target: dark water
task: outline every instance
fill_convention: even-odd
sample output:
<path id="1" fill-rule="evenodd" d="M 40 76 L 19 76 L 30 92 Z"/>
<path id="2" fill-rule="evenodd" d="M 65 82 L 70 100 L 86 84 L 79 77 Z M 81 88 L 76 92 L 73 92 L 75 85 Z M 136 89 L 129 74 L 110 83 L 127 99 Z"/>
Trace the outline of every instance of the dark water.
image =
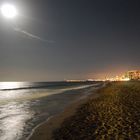
<path id="1" fill-rule="evenodd" d="M 67 82 L 41 82 L 37 83 L 21 82 L 1 82 L 0 85 L 0 140 L 19 140 L 23 139 L 24 140 L 28 138 L 34 128 L 39 124 L 43 122 L 48 118 L 51 116 L 55 115 L 62 111 L 66 106 L 82 97 L 86 95 L 88 90 L 97 86 L 101 84 L 102 83 L 92 82 L 81 82 L 77 83 Z"/>

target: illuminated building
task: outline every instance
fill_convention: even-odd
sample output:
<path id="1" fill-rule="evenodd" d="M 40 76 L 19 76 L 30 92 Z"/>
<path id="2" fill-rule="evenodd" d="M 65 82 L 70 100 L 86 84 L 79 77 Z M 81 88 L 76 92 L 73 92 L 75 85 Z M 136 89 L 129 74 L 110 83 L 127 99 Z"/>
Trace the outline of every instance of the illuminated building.
<path id="1" fill-rule="evenodd" d="M 126 72 L 125 77 L 130 79 L 131 80 L 140 80 L 140 71 L 138 70 L 132 70 L 134 71 L 130 71 Z"/>

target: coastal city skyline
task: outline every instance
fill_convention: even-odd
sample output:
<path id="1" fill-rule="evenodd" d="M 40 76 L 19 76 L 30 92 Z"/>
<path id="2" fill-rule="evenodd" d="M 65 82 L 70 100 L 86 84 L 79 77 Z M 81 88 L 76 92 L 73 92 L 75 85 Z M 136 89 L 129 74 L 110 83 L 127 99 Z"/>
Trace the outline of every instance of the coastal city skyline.
<path id="1" fill-rule="evenodd" d="M 120 73 L 119 75 L 111 76 L 113 77 L 107 75 L 103 78 L 99 79 L 94 78 L 88 79 L 81 79 L 83 80 L 78 79 L 70 79 L 72 80 L 68 79 L 64 81 L 71 82 L 80 82 L 78 81 L 82 82 L 83 81 L 83 82 L 88 81 L 125 81 L 136 80 L 140 80 L 140 70 L 130 70 L 132 71 L 127 71 L 124 73 Z"/>

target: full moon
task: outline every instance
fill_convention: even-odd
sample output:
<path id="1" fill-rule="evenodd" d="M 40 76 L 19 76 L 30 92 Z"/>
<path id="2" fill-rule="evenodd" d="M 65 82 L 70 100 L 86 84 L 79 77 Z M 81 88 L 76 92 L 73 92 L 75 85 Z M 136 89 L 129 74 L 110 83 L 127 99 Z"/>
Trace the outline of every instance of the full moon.
<path id="1" fill-rule="evenodd" d="M 15 6 L 11 4 L 3 4 L 0 9 L 3 16 L 8 19 L 12 19 L 16 17 L 17 15 L 17 10 Z"/>

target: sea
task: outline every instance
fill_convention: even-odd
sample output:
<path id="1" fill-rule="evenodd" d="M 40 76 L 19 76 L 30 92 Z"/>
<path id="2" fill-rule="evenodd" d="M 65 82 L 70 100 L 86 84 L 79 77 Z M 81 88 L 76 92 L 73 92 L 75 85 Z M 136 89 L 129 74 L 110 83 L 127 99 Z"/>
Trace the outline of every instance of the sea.
<path id="1" fill-rule="evenodd" d="M 56 115 L 61 112 L 68 106 L 74 102 L 75 102 L 87 96 L 90 92 L 90 91 L 99 87 L 102 85 L 102 82 L 86 81 L 88 82 L 0 82 L 0 140 L 28 140 L 30 137 L 35 128 L 47 120 L 51 117 Z"/>

